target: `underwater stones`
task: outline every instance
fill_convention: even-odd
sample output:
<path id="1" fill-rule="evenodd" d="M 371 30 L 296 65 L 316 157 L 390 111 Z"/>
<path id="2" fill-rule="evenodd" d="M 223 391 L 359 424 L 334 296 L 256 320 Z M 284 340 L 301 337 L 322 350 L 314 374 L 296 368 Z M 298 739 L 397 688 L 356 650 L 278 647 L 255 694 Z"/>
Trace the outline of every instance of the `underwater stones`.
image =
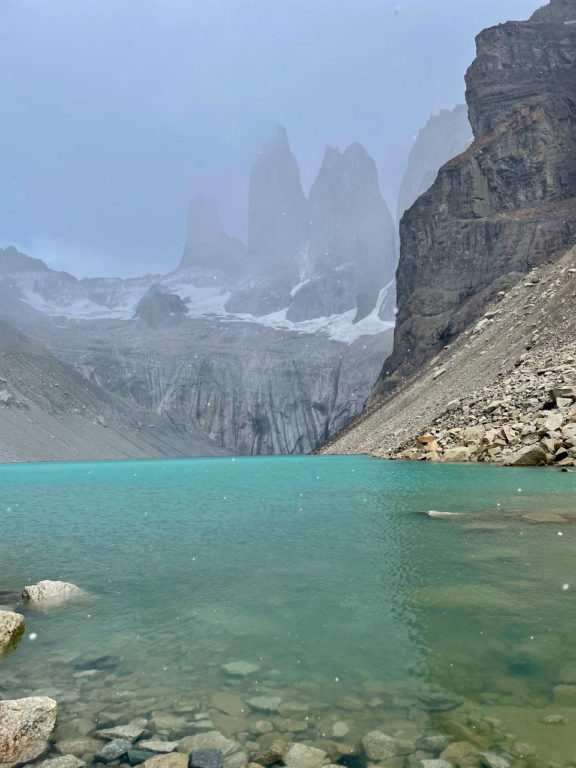
<path id="1" fill-rule="evenodd" d="M 229 756 L 224 759 L 224 768 L 246 768 L 248 761 L 248 755 L 244 752 L 238 752 L 234 754 Z"/>
<path id="2" fill-rule="evenodd" d="M 366 734 L 362 740 L 362 744 L 368 758 L 375 761 L 386 760 L 395 756 L 399 753 L 395 740 L 391 737 L 378 730 L 374 730 Z"/>
<path id="3" fill-rule="evenodd" d="M 440 752 L 448 747 L 453 740 L 452 738 L 444 734 L 429 734 L 429 735 L 419 737 L 415 744 L 416 748 L 420 750 L 436 752 Z M 450 761 L 448 757 L 446 759 Z"/>
<path id="4" fill-rule="evenodd" d="M 157 739 L 148 739 L 138 742 L 138 747 L 149 751 L 153 753 L 163 754 L 172 752 L 176 750 L 178 743 L 177 741 L 165 741 Z"/>
<path id="5" fill-rule="evenodd" d="M 188 755 L 175 752 L 173 753 L 156 755 L 148 760 L 144 763 L 145 768 L 188 768 Z"/>
<path id="6" fill-rule="evenodd" d="M 22 615 L 11 611 L 0 610 L 0 657 L 6 652 L 17 644 L 25 630 L 25 620 Z"/>
<path id="7" fill-rule="evenodd" d="M 126 739 L 118 738 L 110 741 L 98 750 L 95 755 L 95 761 L 107 763 L 118 759 L 132 748 L 132 743 Z"/>
<path id="8" fill-rule="evenodd" d="M 298 743 L 294 743 L 289 746 L 284 755 L 284 764 L 290 768 L 319 768 L 325 764 L 327 756 L 326 752 L 318 748 Z"/>
<path id="9" fill-rule="evenodd" d="M 151 725 L 154 730 L 169 733 L 175 732 L 176 733 L 183 729 L 187 723 L 186 717 L 163 712 L 161 711 L 153 711 L 151 718 Z"/>
<path id="10" fill-rule="evenodd" d="M 233 717 L 240 717 L 248 710 L 240 696 L 231 693 L 223 692 L 217 692 L 212 694 L 210 700 L 213 707 Z"/>
<path id="11" fill-rule="evenodd" d="M 453 768 L 452 764 L 447 761 L 443 759 L 421 759 L 419 763 L 420 768 Z"/>
<path id="12" fill-rule="evenodd" d="M 134 742 L 143 734 L 145 729 L 138 723 L 132 722 L 132 723 L 99 730 L 95 732 L 96 737 L 106 739 L 123 739 L 129 742 Z"/>
<path id="13" fill-rule="evenodd" d="M 260 665 L 244 661 L 236 661 L 234 662 L 230 662 L 222 665 L 222 669 L 230 676 L 245 677 L 260 670 Z"/>
<path id="14" fill-rule="evenodd" d="M 75 739 L 70 739 L 58 740 L 55 745 L 58 752 L 59 752 L 63 755 L 70 754 L 77 756 L 82 756 L 89 753 L 95 753 L 103 746 L 101 741 L 91 738 L 77 738 Z"/>
<path id="15" fill-rule="evenodd" d="M 83 768 L 87 763 L 76 756 L 70 754 L 52 758 L 43 761 L 35 764 L 35 768 Z"/>
<path id="16" fill-rule="evenodd" d="M 154 756 L 150 751 L 144 750 L 133 746 L 131 750 L 127 750 L 126 755 L 128 761 L 131 766 L 139 765 L 145 762 L 150 758 Z"/>
<path id="17" fill-rule="evenodd" d="M 188 768 L 223 768 L 224 764 L 223 756 L 221 750 L 212 749 L 194 750 L 189 754 L 188 763 Z"/>
<path id="18" fill-rule="evenodd" d="M 486 751 L 488 752 L 479 752 L 482 764 L 488 768 L 510 768 L 511 762 L 505 758 L 501 755 L 492 752 Z"/>
<path id="19" fill-rule="evenodd" d="M 248 704 L 253 710 L 267 712 L 277 712 L 281 702 L 281 698 L 277 696 L 259 696 L 247 700 Z"/>
<path id="20" fill-rule="evenodd" d="M 34 760 L 42 755 L 47 750 L 49 739 L 55 727 L 57 712 L 57 704 L 53 699 L 46 697 L 29 697 L 20 699 L 0 701 L 0 768 L 8 768 Z"/>
<path id="21" fill-rule="evenodd" d="M 266 766 L 274 763 L 283 761 L 284 755 L 288 747 L 288 743 L 276 733 L 266 734 L 266 735 L 259 740 L 260 749 L 254 757 L 253 761 L 260 765 Z"/>
<path id="22" fill-rule="evenodd" d="M 177 752 L 189 754 L 191 752 L 201 750 L 220 750 L 224 757 L 231 755 L 240 750 L 239 743 L 226 737 L 217 731 L 212 731 L 205 733 L 201 733 L 181 739 L 178 743 Z"/>
<path id="23" fill-rule="evenodd" d="M 440 758 L 460 768 L 478 768 L 480 761 L 477 748 L 468 742 L 460 741 L 449 745 L 440 753 Z"/>
<path id="24" fill-rule="evenodd" d="M 332 727 L 332 738 L 344 738 L 351 731 L 347 723 L 343 721 L 337 721 Z"/>
<path id="25" fill-rule="evenodd" d="M 42 580 L 36 584 L 25 587 L 22 593 L 22 599 L 30 601 L 55 600 L 60 601 L 82 592 L 79 587 L 71 583 L 60 581 Z"/>
<path id="26" fill-rule="evenodd" d="M 259 720 L 252 724 L 252 732 L 260 735 L 272 732 L 274 730 L 274 726 L 267 720 Z"/>
<path id="27" fill-rule="evenodd" d="M 561 714 L 551 714 L 542 718 L 541 721 L 542 723 L 550 725 L 565 725 L 567 721 L 565 716 Z"/>

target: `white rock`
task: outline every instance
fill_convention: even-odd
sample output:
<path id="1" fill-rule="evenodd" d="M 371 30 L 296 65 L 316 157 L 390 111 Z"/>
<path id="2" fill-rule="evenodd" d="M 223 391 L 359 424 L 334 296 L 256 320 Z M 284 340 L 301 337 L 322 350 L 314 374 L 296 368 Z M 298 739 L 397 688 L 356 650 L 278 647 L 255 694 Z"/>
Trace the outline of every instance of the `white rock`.
<path id="1" fill-rule="evenodd" d="M 57 702 L 47 697 L 29 697 L 20 699 L 0 701 L 0 765 L 7 768 L 32 761 L 44 754 L 48 748 L 49 739 L 55 727 L 57 712 Z"/>
<path id="2" fill-rule="evenodd" d="M 460 512 L 438 511 L 434 510 L 429 510 L 427 513 L 428 516 L 432 518 L 448 518 L 459 517 L 465 514 Z"/>
<path id="3" fill-rule="evenodd" d="M 139 724 L 133 723 L 122 725 L 96 731 L 95 737 L 112 740 L 117 739 L 122 739 L 131 742 L 133 742 L 141 736 L 144 730 Z"/>
<path id="4" fill-rule="evenodd" d="M 26 586 L 22 593 L 22 599 L 33 601 L 50 600 L 62 600 L 82 592 L 75 584 L 59 581 L 43 580 L 34 585 Z"/>

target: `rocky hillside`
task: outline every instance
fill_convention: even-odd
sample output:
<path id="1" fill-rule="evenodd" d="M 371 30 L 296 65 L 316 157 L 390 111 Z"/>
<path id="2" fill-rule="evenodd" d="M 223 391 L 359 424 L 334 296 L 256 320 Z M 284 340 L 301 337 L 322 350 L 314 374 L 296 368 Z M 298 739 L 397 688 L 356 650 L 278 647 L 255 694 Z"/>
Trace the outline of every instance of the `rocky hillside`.
<path id="1" fill-rule="evenodd" d="M 386 362 L 374 392 L 372 403 L 410 376 L 482 314 L 487 304 L 509 285 L 556 253 L 562 253 L 576 241 L 576 62 L 576 8 L 572 0 L 554 0 L 526 21 L 509 22 L 483 31 L 477 38 L 477 57 L 466 74 L 468 111 L 475 139 L 467 150 L 443 166 L 431 188 L 404 214 L 400 225 L 401 251 L 397 277 L 398 312 L 393 354 Z"/>
<path id="2" fill-rule="evenodd" d="M 522 465 L 531 464 L 552 464 L 567 468 L 576 465 L 576 247 L 560 257 L 534 269 L 520 282 L 499 293 L 481 318 L 382 401 L 374 405 L 321 448 L 321 453 L 366 453 L 385 458 L 491 462 Z"/>
<path id="3" fill-rule="evenodd" d="M 178 428 L 169 419 L 146 411 L 100 388 L 60 361 L 8 324 L 0 321 L 0 462 L 137 458 L 200 455 L 219 455 L 226 453 L 196 428 Z"/>

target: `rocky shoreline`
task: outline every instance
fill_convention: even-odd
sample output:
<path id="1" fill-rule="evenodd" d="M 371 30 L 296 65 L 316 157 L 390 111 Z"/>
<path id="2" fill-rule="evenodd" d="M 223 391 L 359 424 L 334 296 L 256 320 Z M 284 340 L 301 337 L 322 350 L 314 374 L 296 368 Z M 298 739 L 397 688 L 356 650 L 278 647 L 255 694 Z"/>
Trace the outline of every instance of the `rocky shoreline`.
<path id="1" fill-rule="evenodd" d="M 497 384 L 448 403 L 445 413 L 435 419 L 428 430 L 402 445 L 398 451 L 375 451 L 371 454 L 382 458 L 454 462 L 484 462 L 512 466 L 556 466 L 562 468 L 576 467 L 576 342 L 552 355 L 548 349 L 532 351 L 532 345 L 537 343 L 539 334 L 536 330 L 523 355 L 516 360 L 514 371 L 500 378 Z M 485 321 L 489 321 L 494 314 L 488 312 Z M 442 376 L 442 368 L 436 372 Z"/>

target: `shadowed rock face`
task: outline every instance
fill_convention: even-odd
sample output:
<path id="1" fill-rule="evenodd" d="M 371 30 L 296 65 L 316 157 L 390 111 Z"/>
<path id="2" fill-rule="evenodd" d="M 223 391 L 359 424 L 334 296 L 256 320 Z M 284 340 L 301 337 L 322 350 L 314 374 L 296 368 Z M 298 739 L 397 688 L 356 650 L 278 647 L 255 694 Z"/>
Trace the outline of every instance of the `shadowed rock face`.
<path id="1" fill-rule="evenodd" d="M 138 303 L 135 313 L 135 318 L 142 320 L 151 328 L 158 328 L 176 324 L 182 321 L 187 313 L 187 308 L 185 303 L 178 294 L 163 292 L 158 285 L 153 285 L 148 292 Z"/>
<path id="2" fill-rule="evenodd" d="M 246 256 L 244 244 L 238 239 L 227 236 L 223 229 L 217 210 L 198 198 L 191 204 L 189 213 L 187 238 L 179 269 L 184 269 L 195 267 L 205 270 L 213 270 L 222 272 L 227 277 L 235 277 L 244 269 Z"/>
<path id="3" fill-rule="evenodd" d="M 576 8 L 573 1 L 555 0 L 535 13 L 529 21 L 507 23 L 483 31 L 477 38 L 477 56 L 466 75 L 469 115 L 475 138 L 470 148 L 442 167 L 434 184 L 404 215 L 400 224 L 401 252 L 397 276 L 398 312 L 393 355 L 386 361 L 372 398 L 378 398 L 417 368 L 479 316 L 487 302 L 534 266 L 569 247 L 576 239 L 576 22 Z"/>
<path id="4" fill-rule="evenodd" d="M 458 105 L 452 110 L 443 109 L 436 115 L 431 116 L 424 127 L 420 131 L 409 155 L 407 166 L 400 188 L 398 200 L 398 219 L 400 219 L 405 211 L 412 206 L 416 199 L 432 185 L 441 166 L 452 158 L 466 150 L 472 140 L 472 129 L 469 122 L 466 105 Z"/>
<path id="5" fill-rule="evenodd" d="M 352 144 L 342 153 L 336 148 L 328 147 L 319 174 L 311 188 L 309 197 L 310 235 L 307 270 L 310 281 L 296 293 L 287 316 L 295 322 L 355 309 L 360 320 L 374 308 L 380 289 L 393 278 L 396 258 L 394 223 L 379 190 L 376 165 L 360 144 Z"/>
<path id="6" fill-rule="evenodd" d="M 33 258 L 21 253 L 13 246 L 9 246 L 4 249 L 0 248 L 0 274 L 4 273 L 8 274 L 17 272 L 36 271 L 47 271 L 46 265 L 39 259 Z"/>

